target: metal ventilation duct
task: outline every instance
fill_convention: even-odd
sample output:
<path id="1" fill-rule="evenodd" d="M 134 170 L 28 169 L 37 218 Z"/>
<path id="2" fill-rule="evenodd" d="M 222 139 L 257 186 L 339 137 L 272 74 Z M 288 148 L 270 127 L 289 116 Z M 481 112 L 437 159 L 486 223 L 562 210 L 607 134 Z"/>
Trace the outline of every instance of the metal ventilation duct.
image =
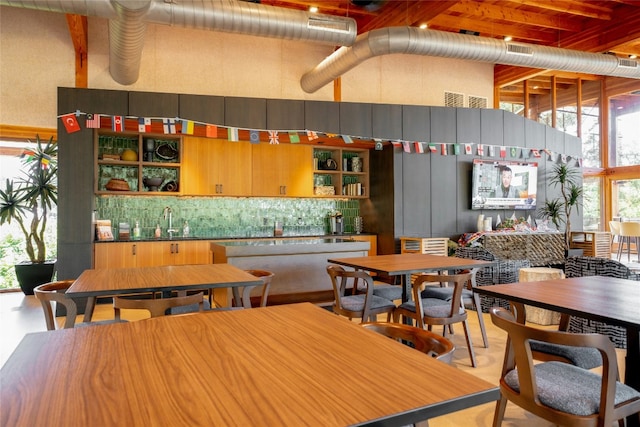
<path id="1" fill-rule="evenodd" d="M 357 30 L 355 20 L 348 18 L 337 17 L 234 0 L 210 0 L 173 2 L 176 0 L 77 0 L 71 1 L 49 0 L 0 0 L 0 5 L 27 8 L 45 11 L 101 17 L 109 20 L 110 52 L 110 73 L 116 82 L 126 85 L 135 83 L 138 78 L 145 32 L 147 23 L 151 23 L 275 38 L 315 42 L 335 46 L 352 45 L 356 38 Z"/>
<path id="2" fill-rule="evenodd" d="M 636 60 L 619 61 L 615 56 L 521 43 L 507 42 L 501 40 L 411 27 L 389 27 L 368 32 L 359 36 L 351 47 L 341 47 L 312 70 L 304 74 L 301 80 L 302 89 L 308 93 L 312 93 L 363 62 L 373 57 L 390 54 L 407 54 L 444 57 L 462 59 L 499 64 L 559 70 L 600 75 L 640 79 L 640 66 Z"/>

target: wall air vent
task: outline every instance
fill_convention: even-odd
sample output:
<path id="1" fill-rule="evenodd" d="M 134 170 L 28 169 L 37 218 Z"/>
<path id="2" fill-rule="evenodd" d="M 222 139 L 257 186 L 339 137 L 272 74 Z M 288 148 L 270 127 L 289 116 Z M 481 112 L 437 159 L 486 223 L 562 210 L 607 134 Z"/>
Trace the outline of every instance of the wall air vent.
<path id="1" fill-rule="evenodd" d="M 524 55 L 529 56 L 533 56 L 533 51 L 532 47 L 528 46 L 510 43 L 506 44 L 508 54 Z"/>
<path id="2" fill-rule="evenodd" d="M 484 97 L 474 96 L 470 95 L 468 98 L 468 107 L 471 108 L 488 108 L 488 98 Z"/>
<path id="3" fill-rule="evenodd" d="M 464 107 L 464 94 L 451 92 L 445 92 L 444 95 L 444 101 L 445 107 Z"/>
<path id="4" fill-rule="evenodd" d="M 638 67 L 638 63 L 636 60 L 621 58 L 617 58 L 618 60 L 618 66 L 621 67 L 630 68 L 634 68 L 634 69 Z"/>
<path id="5" fill-rule="evenodd" d="M 348 23 L 349 22 L 343 21 L 326 19 L 318 17 L 308 17 L 307 28 L 311 29 L 322 30 L 330 32 L 347 33 L 350 31 Z"/>

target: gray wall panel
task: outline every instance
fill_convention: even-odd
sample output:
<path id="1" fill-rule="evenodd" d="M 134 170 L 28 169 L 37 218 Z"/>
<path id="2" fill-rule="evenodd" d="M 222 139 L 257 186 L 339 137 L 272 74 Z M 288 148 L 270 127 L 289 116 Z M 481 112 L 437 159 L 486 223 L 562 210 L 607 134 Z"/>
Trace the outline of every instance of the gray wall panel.
<path id="1" fill-rule="evenodd" d="M 305 125 L 306 129 L 312 130 L 325 133 L 340 133 L 340 108 L 339 103 L 324 101 L 305 101 Z"/>
<path id="2" fill-rule="evenodd" d="M 165 117 L 170 118 L 179 117 L 179 95 L 171 93 L 132 92 L 129 92 L 129 115 L 141 117 Z"/>
<path id="3" fill-rule="evenodd" d="M 369 138 L 372 136 L 372 109 L 371 104 L 357 103 L 340 103 L 340 133 L 355 136 L 359 136 Z"/>
<path id="4" fill-rule="evenodd" d="M 409 141 L 423 141 L 427 142 L 431 135 L 430 110 L 431 107 L 417 106 L 403 106 L 402 114 L 403 126 L 403 139 Z"/>
<path id="5" fill-rule="evenodd" d="M 266 99 L 254 98 L 245 98 L 225 97 L 225 125 L 228 126 L 249 129 L 266 129 Z"/>
<path id="6" fill-rule="evenodd" d="M 301 130 L 305 129 L 304 113 L 305 103 L 301 100 L 286 100 L 268 99 L 266 107 L 267 109 L 267 129 L 272 130 Z"/>
<path id="7" fill-rule="evenodd" d="M 179 97 L 179 117 L 186 119 L 197 121 L 214 125 L 221 125 L 225 123 L 225 117 L 224 113 L 225 105 L 225 98 L 220 96 L 211 96 L 199 95 L 181 94 Z"/>
<path id="8" fill-rule="evenodd" d="M 372 104 L 372 134 L 376 136 L 376 138 L 395 140 L 402 139 L 402 111 L 403 109 L 401 105 L 381 104 Z"/>

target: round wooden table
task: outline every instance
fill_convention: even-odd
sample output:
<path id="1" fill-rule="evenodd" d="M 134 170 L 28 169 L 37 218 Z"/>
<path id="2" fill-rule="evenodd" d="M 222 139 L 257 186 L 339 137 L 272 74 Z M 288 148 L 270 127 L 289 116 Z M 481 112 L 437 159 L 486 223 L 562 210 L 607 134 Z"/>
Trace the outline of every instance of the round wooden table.
<path id="1" fill-rule="evenodd" d="M 519 282 L 529 282 L 553 279 L 564 279 L 565 277 L 563 270 L 559 269 L 543 267 L 532 267 L 528 268 L 521 268 L 519 271 Z M 544 325 L 555 325 L 560 323 L 560 314 L 556 312 L 527 305 L 525 306 L 526 314 L 526 320 L 529 322 Z"/>

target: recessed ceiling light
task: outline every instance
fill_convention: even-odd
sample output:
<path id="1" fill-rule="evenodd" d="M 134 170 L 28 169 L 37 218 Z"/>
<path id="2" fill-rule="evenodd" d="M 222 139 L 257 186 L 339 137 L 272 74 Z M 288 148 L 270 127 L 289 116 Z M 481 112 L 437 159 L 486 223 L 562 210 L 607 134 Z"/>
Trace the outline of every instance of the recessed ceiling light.
<path id="1" fill-rule="evenodd" d="M 425 29 L 429 26 L 425 23 L 422 24 L 418 27 L 421 29 Z"/>
<path id="2" fill-rule="evenodd" d="M 318 11 L 318 7 L 314 6 L 310 6 L 309 8 L 309 12 L 313 13 L 317 13 Z"/>
<path id="3" fill-rule="evenodd" d="M 634 54 L 630 54 L 632 55 L 629 55 L 629 59 L 636 59 L 637 57 L 638 56 Z"/>

